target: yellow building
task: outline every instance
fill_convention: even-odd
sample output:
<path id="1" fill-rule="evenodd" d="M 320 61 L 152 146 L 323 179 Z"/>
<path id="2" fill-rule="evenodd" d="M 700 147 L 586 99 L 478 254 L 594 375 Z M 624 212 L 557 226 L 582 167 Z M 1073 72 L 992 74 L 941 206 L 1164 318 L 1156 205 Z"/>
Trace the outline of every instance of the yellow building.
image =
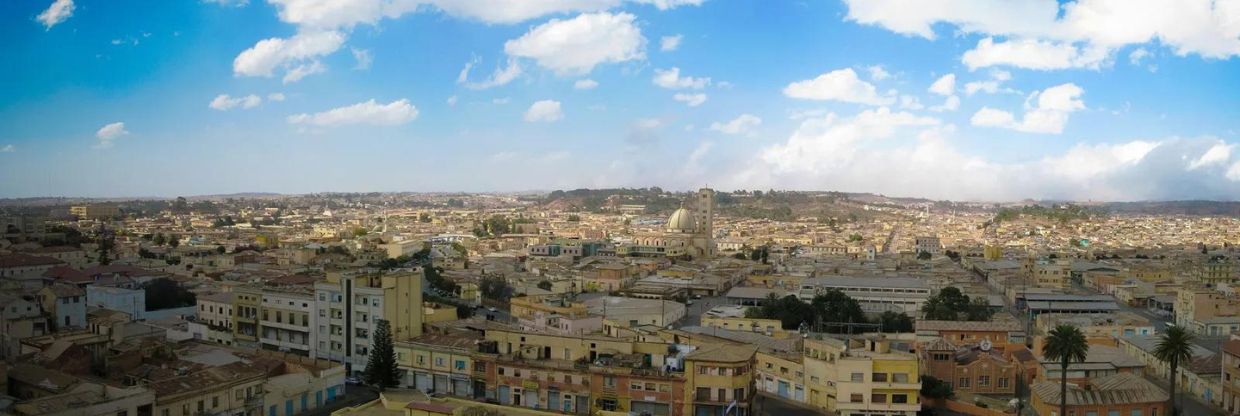
<path id="1" fill-rule="evenodd" d="M 747 345 L 735 345 L 713 344 L 703 346 L 685 356 L 685 393 L 686 401 L 684 415 L 723 415 L 727 410 L 729 415 L 749 416 L 754 393 L 752 388 L 754 375 L 752 364 L 758 347 Z"/>
<path id="2" fill-rule="evenodd" d="M 786 338 L 795 334 L 795 331 L 784 330 L 780 320 L 774 319 L 763 319 L 736 317 L 730 317 L 703 315 L 701 319 L 701 326 L 747 332 L 761 333 L 776 338 Z"/>
<path id="3" fill-rule="evenodd" d="M 377 321 L 384 320 L 388 322 L 392 339 L 396 341 L 405 340 L 422 335 L 425 312 L 422 294 L 422 273 L 420 269 L 401 269 L 384 271 L 369 269 L 360 271 L 340 272 L 329 272 L 325 280 L 314 284 L 314 309 L 317 317 L 315 343 L 317 357 L 345 361 L 351 374 L 359 374 L 365 367 L 368 352 L 372 342 L 371 337 L 377 327 Z"/>
<path id="4" fill-rule="evenodd" d="M 401 385 L 424 392 L 433 392 L 462 397 L 473 397 L 473 387 L 472 376 L 474 369 L 472 353 L 479 338 L 470 336 L 454 335 L 427 334 L 405 341 L 394 342 L 398 365 L 402 373 Z"/>
<path id="5" fill-rule="evenodd" d="M 918 357 L 906 350 L 892 347 L 896 343 L 881 336 L 868 336 L 842 340 L 824 337 L 805 339 L 804 365 L 808 381 L 807 386 L 810 390 L 807 401 L 810 405 L 830 413 L 843 414 L 877 414 L 914 416 L 920 409 L 919 395 L 920 389 Z"/>
<path id="6" fill-rule="evenodd" d="M 803 355 L 759 351 L 755 357 L 755 389 L 786 399 L 806 403 L 805 376 L 803 361 Z"/>
<path id="7" fill-rule="evenodd" d="M 232 313 L 233 331 L 234 340 L 238 345 L 250 347 L 257 347 L 259 324 L 259 311 L 261 307 L 262 293 L 261 287 L 253 286 L 242 286 L 234 289 Z"/>

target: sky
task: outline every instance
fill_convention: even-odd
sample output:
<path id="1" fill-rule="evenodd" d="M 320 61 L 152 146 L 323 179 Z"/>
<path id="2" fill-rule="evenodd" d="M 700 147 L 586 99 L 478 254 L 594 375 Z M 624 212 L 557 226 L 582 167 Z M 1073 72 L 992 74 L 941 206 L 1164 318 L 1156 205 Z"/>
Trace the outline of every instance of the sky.
<path id="1" fill-rule="evenodd" d="M 245 192 L 506 191 L 616 187 L 823 190 L 974 201 L 1240 199 L 1240 0 L 831 0 L 811 1 L 671 0 L 210 0 L 197 1 L 25 0 L 0 2 L 0 43 L 6 56 L 0 74 L 0 197 L 67 196 L 178 196 Z"/>

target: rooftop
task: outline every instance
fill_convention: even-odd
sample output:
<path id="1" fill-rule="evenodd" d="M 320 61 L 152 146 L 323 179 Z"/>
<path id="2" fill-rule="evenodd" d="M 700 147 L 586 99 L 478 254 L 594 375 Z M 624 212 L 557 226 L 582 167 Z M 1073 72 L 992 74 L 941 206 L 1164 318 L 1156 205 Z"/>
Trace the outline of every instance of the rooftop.
<path id="1" fill-rule="evenodd" d="M 1139 403 L 1163 402 L 1168 400 L 1169 394 L 1154 384 L 1136 375 L 1129 373 L 1119 373 L 1112 375 L 1092 380 L 1089 388 L 1070 384 L 1067 389 L 1066 404 L 1071 405 L 1113 405 Z M 1043 380 L 1035 383 L 1032 387 L 1032 393 L 1044 403 L 1055 404 L 1061 403 L 1060 386 L 1059 382 Z"/>

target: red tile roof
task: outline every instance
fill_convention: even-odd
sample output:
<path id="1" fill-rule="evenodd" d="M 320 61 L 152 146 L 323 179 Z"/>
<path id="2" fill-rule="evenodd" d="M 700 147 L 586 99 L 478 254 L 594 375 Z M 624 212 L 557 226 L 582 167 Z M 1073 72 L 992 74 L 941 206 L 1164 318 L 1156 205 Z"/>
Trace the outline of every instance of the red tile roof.
<path id="1" fill-rule="evenodd" d="M 66 264 L 62 261 L 54 258 L 41 256 L 35 256 L 23 254 L 13 254 L 5 256 L 0 256 L 0 268 L 23 267 L 49 265 L 55 265 Z"/>

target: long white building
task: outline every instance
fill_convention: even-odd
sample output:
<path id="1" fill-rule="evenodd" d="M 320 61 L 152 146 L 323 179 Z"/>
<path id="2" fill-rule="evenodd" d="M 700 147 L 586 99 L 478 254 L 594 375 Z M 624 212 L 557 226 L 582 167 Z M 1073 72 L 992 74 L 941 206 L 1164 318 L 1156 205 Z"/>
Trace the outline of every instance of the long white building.
<path id="1" fill-rule="evenodd" d="M 856 277 L 830 276 L 826 277 L 806 278 L 801 284 L 798 297 L 804 301 L 809 302 L 817 295 L 833 289 L 837 289 L 859 302 L 864 312 L 871 313 L 880 313 L 888 311 L 902 312 L 915 317 L 931 295 L 931 289 L 927 282 L 921 279 L 905 277 Z"/>

